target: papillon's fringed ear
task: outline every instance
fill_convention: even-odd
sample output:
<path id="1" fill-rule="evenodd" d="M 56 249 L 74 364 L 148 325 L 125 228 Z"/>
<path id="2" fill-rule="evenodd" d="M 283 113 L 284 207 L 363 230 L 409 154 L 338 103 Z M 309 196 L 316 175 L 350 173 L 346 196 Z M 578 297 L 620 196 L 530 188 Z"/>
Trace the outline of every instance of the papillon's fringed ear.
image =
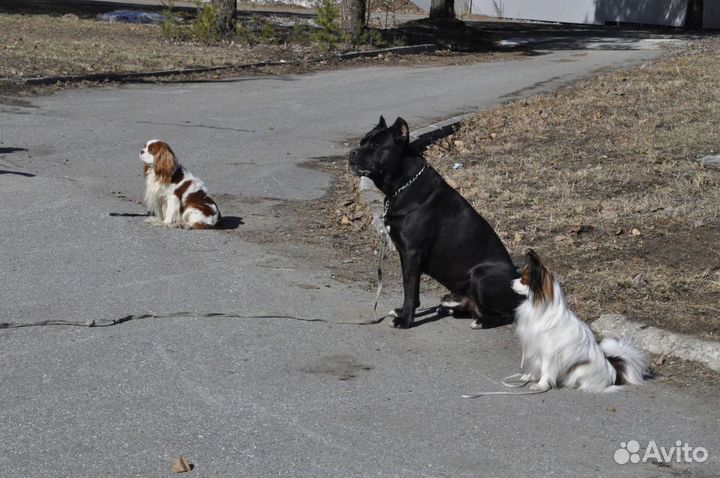
<path id="1" fill-rule="evenodd" d="M 540 259 L 538 254 L 532 249 L 528 249 L 526 253 L 526 257 L 529 264 L 536 265 L 542 265 L 542 263 Z"/>
<path id="2" fill-rule="evenodd" d="M 402 118 L 398 117 L 392 127 L 395 141 L 396 144 L 403 144 L 407 145 L 409 142 L 409 127 L 406 121 Z"/>
<path id="3" fill-rule="evenodd" d="M 159 180 L 163 182 L 170 182 L 177 166 L 177 161 L 174 153 L 170 147 L 164 142 L 157 143 L 157 150 L 153 154 L 155 158 L 155 166 L 154 164 L 155 173 Z"/>
<path id="4" fill-rule="evenodd" d="M 529 280 L 527 285 L 532 293 L 533 301 L 536 304 L 543 302 L 552 302 L 554 297 L 553 277 L 551 273 L 543 264 L 538 255 L 534 250 L 531 249 L 526 253 L 529 271 Z"/>
<path id="5" fill-rule="evenodd" d="M 385 118 L 381 115 L 379 119 L 379 124 L 378 122 L 377 128 L 387 128 L 387 126 Z"/>

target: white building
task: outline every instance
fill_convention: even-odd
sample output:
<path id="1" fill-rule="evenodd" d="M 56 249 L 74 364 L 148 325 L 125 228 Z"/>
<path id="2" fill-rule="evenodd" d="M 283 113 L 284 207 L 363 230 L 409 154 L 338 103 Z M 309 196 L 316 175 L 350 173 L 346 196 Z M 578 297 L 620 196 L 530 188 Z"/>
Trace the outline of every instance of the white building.
<path id="1" fill-rule="evenodd" d="M 456 0 L 456 11 L 511 19 L 549 21 L 554 22 L 586 24 L 637 24 L 676 27 L 685 27 L 687 20 L 694 20 L 688 15 L 695 16 L 698 23 L 702 18 L 702 28 L 720 28 L 720 0 Z"/>

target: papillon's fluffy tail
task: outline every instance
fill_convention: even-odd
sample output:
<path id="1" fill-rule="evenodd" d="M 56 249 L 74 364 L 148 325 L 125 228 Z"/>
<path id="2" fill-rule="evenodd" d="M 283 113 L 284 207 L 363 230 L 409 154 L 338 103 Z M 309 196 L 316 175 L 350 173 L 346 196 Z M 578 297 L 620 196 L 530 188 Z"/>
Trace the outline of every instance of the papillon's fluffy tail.
<path id="1" fill-rule="evenodd" d="M 606 337 L 599 344 L 609 362 L 617 371 L 618 379 L 615 383 L 619 385 L 627 383 L 634 384 L 642 384 L 645 376 L 649 374 L 648 363 L 648 355 L 643 351 L 634 346 L 631 342 L 626 339 L 620 339 L 612 337 Z"/>

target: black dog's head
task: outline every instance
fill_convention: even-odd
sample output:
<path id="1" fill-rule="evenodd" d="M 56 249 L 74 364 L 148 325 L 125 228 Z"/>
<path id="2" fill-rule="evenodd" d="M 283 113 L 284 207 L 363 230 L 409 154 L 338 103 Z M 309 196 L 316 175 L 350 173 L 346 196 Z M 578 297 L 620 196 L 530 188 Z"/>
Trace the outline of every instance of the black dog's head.
<path id="1" fill-rule="evenodd" d="M 363 137 L 358 148 L 351 151 L 349 155 L 349 166 L 352 173 L 357 176 L 365 176 L 371 179 L 380 188 L 382 184 L 388 183 L 396 179 L 402 174 L 403 166 L 403 159 L 406 154 L 409 143 L 409 128 L 407 122 L 399 116 L 393 125 L 389 127 L 381 115 L 378 125 Z"/>

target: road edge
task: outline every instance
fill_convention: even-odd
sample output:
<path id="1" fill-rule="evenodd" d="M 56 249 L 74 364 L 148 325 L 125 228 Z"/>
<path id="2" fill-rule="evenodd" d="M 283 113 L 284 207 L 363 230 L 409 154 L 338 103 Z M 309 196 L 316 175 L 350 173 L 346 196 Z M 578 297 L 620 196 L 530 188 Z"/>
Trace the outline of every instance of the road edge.
<path id="1" fill-rule="evenodd" d="M 77 83 L 85 81 L 94 81 L 101 82 L 108 81 L 123 82 L 140 81 L 155 78 L 173 76 L 188 76 L 201 73 L 210 73 L 224 71 L 243 70 L 273 66 L 299 65 L 305 63 L 318 63 L 328 58 L 318 58 L 313 60 L 295 61 L 266 61 L 246 64 L 174 69 L 167 70 L 124 72 L 110 72 L 81 75 L 72 75 L 37 77 L 18 79 L 4 77 L 0 78 L 0 82 L 21 85 L 50 85 L 58 83 Z M 433 44 L 421 44 L 412 46 L 394 47 L 365 51 L 347 52 L 337 56 L 341 61 L 362 58 L 376 57 L 385 54 L 404 55 L 435 51 L 437 47 Z"/>
<path id="2" fill-rule="evenodd" d="M 720 343 L 699 339 L 689 335 L 676 333 L 631 320 L 621 314 L 603 314 L 597 320 L 590 324 L 592 329 L 603 336 L 621 336 L 629 339 L 637 346 L 654 354 L 673 356 L 683 359 L 701 363 L 713 370 L 720 372 Z"/>

